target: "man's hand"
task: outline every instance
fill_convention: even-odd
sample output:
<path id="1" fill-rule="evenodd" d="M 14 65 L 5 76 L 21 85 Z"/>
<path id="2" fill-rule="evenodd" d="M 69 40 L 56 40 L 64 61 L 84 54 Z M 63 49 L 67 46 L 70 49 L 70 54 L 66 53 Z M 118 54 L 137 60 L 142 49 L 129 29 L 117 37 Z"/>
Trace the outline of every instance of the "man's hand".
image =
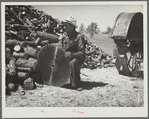
<path id="1" fill-rule="evenodd" d="M 62 33 L 64 34 L 59 34 L 59 40 L 61 40 L 65 38 L 67 38 L 67 33 Z"/>
<path id="2" fill-rule="evenodd" d="M 72 58 L 72 54 L 70 52 L 66 52 L 65 55 L 65 57 L 70 58 Z"/>

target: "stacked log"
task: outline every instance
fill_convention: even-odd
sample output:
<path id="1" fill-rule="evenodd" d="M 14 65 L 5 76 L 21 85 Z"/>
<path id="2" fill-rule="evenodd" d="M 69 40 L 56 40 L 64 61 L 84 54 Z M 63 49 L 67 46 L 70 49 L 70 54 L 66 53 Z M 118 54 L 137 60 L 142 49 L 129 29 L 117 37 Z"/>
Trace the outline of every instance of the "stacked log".
<path id="1" fill-rule="evenodd" d="M 85 68 L 94 69 L 99 68 L 103 68 L 101 67 L 106 68 L 115 66 L 112 62 L 112 58 L 113 60 L 112 56 L 105 52 L 104 50 L 98 48 L 100 47 L 96 46 L 96 44 L 91 44 L 93 43 L 89 42 L 89 40 L 86 36 L 86 58 L 84 63 L 82 67 Z"/>
<path id="2" fill-rule="evenodd" d="M 8 90 L 13 91 L 14 91 L 16 85 L 17 87 L 18 85 L 18 90 L 21 89 L 21 93 L 23 88 L 26 90 L 30 90 L 34 89 L 35 85 L 35 81 L 37 83 L 42 83 L 42 82 L 39 75 L 37 64 L 37 57 L 40 50 L 44 45 L 52 43 L 56 43 L 60 40 L 58 38 L 59 28 L 57 27 L 58 21 L 59 20 L 56 20 L 51 16 L 44 13 L 43 12 L 36 9 L 31 6 L 17 5 L 7 5 L 5 11 L 5 30 L 6 28 L 5 35 L 6 59 L 6 86 Z"/>

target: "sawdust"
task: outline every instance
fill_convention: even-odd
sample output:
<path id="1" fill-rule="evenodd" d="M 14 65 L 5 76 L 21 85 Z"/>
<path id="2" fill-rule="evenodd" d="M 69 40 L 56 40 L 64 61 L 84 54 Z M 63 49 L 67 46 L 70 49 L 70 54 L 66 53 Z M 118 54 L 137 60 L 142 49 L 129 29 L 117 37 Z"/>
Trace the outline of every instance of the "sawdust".
<path id="1" fill-rule="evenodd" d="M 80 91 L 73 90 L 66 87 L 56 87 L 44 85 L 42 88 L 37 87 L 36 89 L 32 90 L 27 90 L 25 94 L 26 95 L 21 96 L 18 92 L 12 92 L 10 96 L 6 96 L 6 107 L 143 107 L 144 105 L 144 80 L 140 78 L 129 77 L 125 76 L 119 75 L 115 67 L 110 67 L 108 68 L 96 69 L 92 70 L 88 69 L 81 69 L 81 84 L 84 89 L 85 90 L 78 92 Z"/>

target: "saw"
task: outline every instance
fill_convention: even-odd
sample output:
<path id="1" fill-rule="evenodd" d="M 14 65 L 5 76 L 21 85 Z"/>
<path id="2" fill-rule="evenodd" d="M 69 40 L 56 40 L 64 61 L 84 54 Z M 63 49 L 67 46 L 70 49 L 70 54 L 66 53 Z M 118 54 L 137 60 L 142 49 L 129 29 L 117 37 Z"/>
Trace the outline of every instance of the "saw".
<path id="1" fill-rule="evenodd" d="M 49 44 L 50 45 L 45 45 L 41 50 L 38 56 L 37 61 L 38 66 L 40 75 L 45 84 L 55 86 L 63 86 L 68 80 L 70 76 L 70 68 L 69 59 L 65 57 L 65 51 L 58 46 L 57 45 L 53 45 Z"/>

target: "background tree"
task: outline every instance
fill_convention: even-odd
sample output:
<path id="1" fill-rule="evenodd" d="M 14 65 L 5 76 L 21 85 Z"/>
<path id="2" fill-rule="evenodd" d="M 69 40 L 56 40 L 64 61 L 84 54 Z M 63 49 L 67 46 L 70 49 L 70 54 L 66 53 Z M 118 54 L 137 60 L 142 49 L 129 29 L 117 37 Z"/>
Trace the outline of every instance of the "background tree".
<path id="1" fill-rule="evenodd" d="M 97 27 L 95 34 L 99 34 L 100 33 L 100 29 L 98 28 Z"/>
<path id="2" fill-rule="evenodd" d="M 104 33 L 106 34 L 110 34 L 112 30 L 112 29 L 109 25 Z"/>
<path id="3" fill-rule="evenodd" d="M 84 24 L 82 22 L 79 28 L 79 32 L 81 33 L 84 33 L 85 29 Z"/>
<path id="4" fill-rule="evenodd" d="M 86 31 L 87 31 L 88 34 L 89 32 L 91 39 L 94 35 L 95 34 L 99 33 L 100 29 L 99 31 L 98 24 L 95 22 L 91 22 L 91 24 L 87 27 Z"/>

